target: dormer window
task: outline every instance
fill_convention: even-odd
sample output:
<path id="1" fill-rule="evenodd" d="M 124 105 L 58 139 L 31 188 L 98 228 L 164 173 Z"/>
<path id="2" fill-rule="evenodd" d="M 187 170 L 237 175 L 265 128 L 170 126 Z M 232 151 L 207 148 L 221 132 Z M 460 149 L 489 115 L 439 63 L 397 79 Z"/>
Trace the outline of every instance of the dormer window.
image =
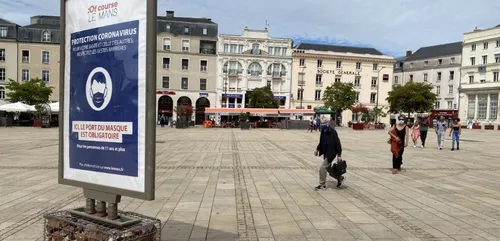
<path id="1" fill-rule="evenodd" d="M 43 31 L 42 34 L 42 42 L 51 42 L 51 33 L 48 31 Z"/>
<path id="2" fill-rule="evenodd" d="M 190 34 L 190 28 L 189 27 L 185 27 L 184 30 L 184 34 Z"/>
<path id="3" fill-rule="evenodd" d="M 259 44 L 252 44 L 252 54 L 257 55 L 261 54 L 260 53 Z"/>

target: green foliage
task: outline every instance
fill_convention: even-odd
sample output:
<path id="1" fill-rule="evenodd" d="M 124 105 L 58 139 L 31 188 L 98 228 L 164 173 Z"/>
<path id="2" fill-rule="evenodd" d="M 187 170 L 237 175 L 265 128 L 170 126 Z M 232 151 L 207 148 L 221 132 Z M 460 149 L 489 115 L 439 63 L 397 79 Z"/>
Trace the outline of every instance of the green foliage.
<path id="1" fill-rule="evenodd" d="M 418 82 L 409 82 L 402 86 L 394 86 L 392 91 L 388 92 L 388 96 L 386 99 L 390 106 L 389 112 L 396 113 L 402 112 L 407 113 L 427 112 L 432 110 L 437 99 L 437 95 L 433 92 L 433 88 L 431 84 Z"/>
<path id="2" fill-rule="evenodd" d="M 247 112 L 241 112 L 239 118 L 240 122 L 245 122 L 249 120 L 250 114 Z"/>
<path id="3" fill-rule="evenodd" d="M 38 78 L 35 78 L 28 81 L 19 82 L 9 79 L 11 81 L 6 85 L 7 93 L 7 100 L 13 103 L 18 102 L 22 102 L 28 105 L 37 105 L 44 104 L 49 102 L 49 98 L 53 91 L 53 87 L 47 86 L 44 81 Z"/>
<path id="4" fill-rule="evenodd" d="M 178 116 L 184 117 L 188 117 L 192 116 L 193 112 L 193 110 L 192 106 L 186 105 L 180 105 L 175 107 L 175 112 L 176 112 Z"/>
<path id="5" fill-rule="evenodd" d="M 324 105 L 337 113 L 340 113 L 345 110 L 351 109 L 355 103 L 356 93 L 354 89 L 354 85 L 351 83 L 334 82 L 331 86 L 327 87 L 323 95 L 323 99 Z"/>
<path id="6" fill-rule="evenodd" d="M 367 122 L 374 122 L 378 121 L 378 117 L 386 117 L 387 115 L 387 113 L 382 106 L 382 108 L 373 107 L 375 108 L 369 110 L 368 112 L 363 114 L 362 119 L 362 121 Z"/>
<path id="7" fill-rule="evenodd" d="M 279 100 L 274 99 L 274 96 L 270 87 L 268 86 L 267 86 L 259 88 L 255 88 L 252 92 L 249 97 L 249 107 L 252 108 L 279 108 Z"/>

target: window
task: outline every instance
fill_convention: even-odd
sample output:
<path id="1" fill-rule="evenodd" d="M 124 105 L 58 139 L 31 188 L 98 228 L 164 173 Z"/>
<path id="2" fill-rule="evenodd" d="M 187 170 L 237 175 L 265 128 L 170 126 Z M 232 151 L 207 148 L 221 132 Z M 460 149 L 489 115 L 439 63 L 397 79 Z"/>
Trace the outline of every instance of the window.
<path id="1" fill-rule="evenodd" d="M 22 81 L 29 81 L 30 79 L 30 74 L 29 70 L 25 69 L 23 69 L 22 72 Z"/>
<path id="2" fill-rule="evenodd" d="M 170 32 L 171 27 L 168 23 L 165 27 L 166 32 Z"/>
<path id="3" fill-rule="evenodd" d="M 182 59 L 181 64 L 182 67 L 181 70 L 189 70 L 189 60 L 187 59 Z"/>
<path id="4" fill-rule="evenodd" d="M 482 63 L 483 65 L 487 64 L 487 55 L 483 56 L 482 57 Z"/>
<path id="5" fill-rule="evenodd" d="M 437 72 L 437 81 L 441 81 L 442 73 L 441 72 Z"/>
<path id="6" fill-rule="evenodd" d="M 467 118 L 470 119 L 474 119 L 475 117 L 475 95 L 468 95 L 468 105 Z"/>
<path id="7" fill-rule="evenodd" d="M 237 53 L 241 53 L 239 54 L 243 53 L 243 47 L 245 46 L 242 45 L 238 45 L 238 49 Z"/>
<path id="8" fill-rule="evenodd" d="M 274 47 L 268 47 L 268 55 L 274 55 Z"/>
<path id="9" fill-rule="evenodd" d="M 334 81 L 335 83 L 340 82 L 341 82 L 341 76 L 336 76 Z"/>
<path id="10" fill-rule="evenodd" d="M 428 65 L 428 61 L 424 61 L 424 67 L 427 67 Z"/>
<path id="11" fill-rule="evenodd" d="M 208 33 L 208 32 L 207 28 L 203 28 L 203 32 L 202 33 L 203 35 L 207 35 Z"/>
<path id="12" fill-rule="evenodd" d="M 442 59 L 438 59 L 438 65 L 442 65 Z"/>
<path id="13" fill-rule="evenodd" d="M 297 99 L 299 100 L 303 100 L 303 94 L 304 90 L 302 89 L 298 89 L 297 95 Z"/>
<path id="14" fill-rule="evenodd" d="M 487 115 L 487 109 L 488 95 L 484 94 L 480 94 L 482 95 L 478 95 L 478 102 L 477 119 L 481 120 L 485 120 Z"/>
<path id="15" fill-rule="evenodd" d="M 376 88 L 377 86 L 377 78 L 375 77 L 373 77 L 371 81 L 371 86 L 372 88 Z"/>
<path id="16" fill-rule="evenodd" d="M 282 51 L 282 56 L 286 56 L 287 54 L 287 48 L 284 48 L 283 46 Z"/>
<path id="17" fill-rule="evenodd" d="M 45 64 L 49 64 L 50 62 L 50 52 L 48 51 L 42 51 L 42 63 Z"/>
<path id="18" fill-rule="evenodd" d="M 45 82 L 49 82 L 50 80 L 50 72 L 47 70 L 42 70 L 42 80 Z"/>
<path id="19" fill-rule="evenodd" d="M 484 42 L 486 43 L 483 43 L 483 49 L 488 49 L 488 42 Z"/>
<path id="20" fill-rule="evenodd" d="M 322 75 L 320 74 L 316 74 L 316 84 L 318 85 L 322 83 Z"/>
<path id="21" fill-rule="evenodd" d="M 500 63 L 500 56 L 497 56 L 496 54 L 495 59 L 495 63 Z"/>
<path id="22" fill-rule="evenodd" d="M 163 70 L 164 69 L 169 69 L 170 67 L 170 58 L 163 58 L 162 63 Z"/>
<path id="23" fill-rule="evenodd" d="M 394 76 L 394 84 L 398 84 L 398 76 Z"/>
<path id="24" fill-rule="evenodd" d="M 207 71 L 207 67 L 208 63 L 207 60 L 201 60 L 200 63 L 200 70 L 201 72 L 205 72 Z"/>
<path id="25" fill-rule="evenodd" d="M 410 69 L 414 68 L 413 67 L 413 63 L 410 63 Z"/>
<path id="26" fill-rule="evenodd" d="M 471 65 L 475 65 L 475 57 L 471 57 L 470 59 L 470 63 Z"/>
<path id="27" fill-rule="evenodd" d="M 357 87 L 361 86 L 360 85 L 360 81 L 361 77 L 357 76 L 355 78 L 354 85 Z"/>
<path id="28" fill-rule="evenodd" d="M 336 63 L 336 67 L 337 69 L 342 68 L 342 62 L 341 61 L 337 61 Z"/>
<path id="29" fill-rule="evenodd" d="M 360 92 L 356 92 L 355 95 L 355 101 L 358 102 L 359 102 Z"/>
<path id="30" fill-rule="evenodd" d="M 25 63 L 29 63 L 30 61 L 30 52 L 27 50 L 22 50 L 22 62 Z"/>
<path id="31" fill-rule="evenodd" d="M 190 32 L 190 28 L 188 27 L 184 27 L 184 34 L 189 34 Z"/>
<path id="32" fill-rule="evenodd" d="M 474 83 L 474 76 L 469 76 L 469 84 L 470 84 Z"/>
<path id="33" fill-rule="evenodd" d="M 317 60 L 317 67 L 322 67 L 322 60 Z"/>
<path id="34" fill-rule="evenodd" d="M 1 27 L 0 28 L 0 37 L 7 37 L 8 29 L 8 28 L 3 26 Z"/>
<path id="35" fill-rule="evenodd" d="M 315 101 L 317 101 L 321 100 L 321 90 L 316 90 L 315 93 Z"/>
<path id="36" fill-rule="evenodd" d="M 490 112 L 489 119 L 492 120 L 497 120 L 498 110 L 498 94 L 490 94 Z"/>
<path id="37" fill-rule="evenodd" d="M 448 94 L 453 94 L 454 90 L 454 86 L 453 85 L 449 85 L 448 88 L 449 92 L 448 90 Z"/>
<path id="38" fill-rule="evenodd" d="M 476 49 L 476 44 L 472 44 L 471 47 L 471 51 L 475 51 Z"/>
<path id="39" fill-rule="evenodd" d="M 410 80 L 408 81 L 413 81 L 413 75 L 411 75 L 413 74 L 409 75 Z"/>
<path id="40" fill-rule="evenodd" d="M 261 65 L 257 62 L 253 62 L 249 65 L 248 69 L 248 73 L 252 76 L 258 76 L 262 74 L 262 69 Z M 303 73 L 299 73 L 299 82 L 300 80 L 300 74 L 302 74 Z"/>
<path id="41" fill-rule="evenodd" d="M 170 88 L 169 86 L 170 82 L 169 81 L 169 77 L 167 76 L 163 76 L 162 79 L 162 88 L 166 88 L 166 89 Z"/>
<path id="42" fill-rule="evenodd" d="M 500 40 L 497 40 L 496 43 L 496 47 L 500 47 Z"/>
<path id="43" fill-rule="evenodd" d="M 436 86 L 436 95 L 440 95 L 440 86 Z"/>
<path id="44" fill-rule="evenodd" d="M 455 57 L 451 57 L 450 62 L 450 64 L 454 64 L 455 62 Z"/>
<path id="45" fill-rule="evenodd" d="M 0 68 L 0 81 L 2 82 L 6 80 L 6 72 L 5 68 Z"/>
<path id="46" fill-rule="evenodd" d="M 426 73 L 423 74 L 424 82 L 427 82 L 428 80 L 428 74 Z"/>
<path id="47" fill-rule="evenodd" d="M 181 77 L 181 88 L 184 89 L 188 89 L 188 78 L 183 77 L 182 79 Z"/>
<path id="48" fill-rule="evenodd" d="M 435 105 L 435 109 L 440 109 L 440 102 L 438 101 L 436 101 Z"/>
<path id="49" fill-rule="evenodd" d="M 272 55 L 277 56 L 281 55 L 281 48 L 279 47 L 273 47 L 275 48 L 270 47 L 270 53 L 271 51 Z"/>
<path id="50" fill-rule="evenodd" d="M 376 64 L 373 64 L 373 70 L 376 71 L 378 70 L 378 64 L 374 63 Z"/>
<path id="51" fill-rule="evenodd" d="M 207 79 L 200 79 L 200 90 L 206 90 L 207 88 Z"/>
<path id="52" fill-rule="evenodd" d="M 361 69 L 361 62 L 357 62 L 356 65 L 356 69 L 359 70 Z"/>
<path id="53" fill-rule="evenodd" d="M 232 53 L 237 53 L 238 49 L 238 45 L 234 44 L 230 44 L 229 47 L 229 52 Z"/>
<path id="54" fill-rule="evenodd" d="M 493 72 L 493 82 L 499 82 L 499 73 L 500 72 L 497 71 Z"/>
<path id="55" fill-rule="evenodd" d="M 447 101 L 447 109 L 452 109 L 453 107 L 453 102 L 451 101 Z"/>
<path id="56" fill-rule="evenodd" d="M 299 66 L 304 66 L 305 64 L 305 59 L 300 59 L 299 62 Z"/>
<path id="57" fill-rule="evenodd" d="M 190 41 L 188 40 L 182 40 L 182 51 L 187 52 L 189 52 L 190 45 Z"/>
<path id="58" fill-rule="evenodd" d="M 5 53 L 5 49 L 0 49 L 0 61 L 5 61 L 6 56 L 5 55 L 6 51 Z"/>
<path id="59" fill-rule="evenodd" d="M 51 33 L 48 31 L 43 31 L 42 36 L 42 42 L 50 42 L 51 40 Z"/>
<path id="60" fill-rule="evenodd" d="M 252 44 L 252 54 L 257 55 L 261 54 L 260 53 L 259 44 Z"/>
<path id="61" fill-rule="evenodd" d="M 454 71 L 450 71 L 449 74 L 449 78 L 450 80 L 454 80 Z"/>
<path id="62" fill-rule="evenodd" d="M 170 38 L 164 38 L 163 41 L 163 49 L 164 51 L 172 49 L 171 48 L 171 42 Z"/>
<path id="63" fill-rule="evenodd" d="M 224 44 L 224 51 L 225 53 L 229 53 L 229 49 L 230 45 L 228 44 Z"/>
<path id="64" fill-rule="evenodd" d="M 0 99 L 5 99 L 5 88 L 2 86 L 0 86 Z"/>
<path id="65" fill-rule="evenodd" d="M 376 101 L 376 93 L 371 93 L 370 98 L 370 103 L 375 103 Z"/>
<path id="66" fill-rule="evenodd" d="M 299 73 L 298 78 L 298 84 L 299 86 L 303 86 L 305 84 L 304 79 L 304 77 L 305 73 Z"/>

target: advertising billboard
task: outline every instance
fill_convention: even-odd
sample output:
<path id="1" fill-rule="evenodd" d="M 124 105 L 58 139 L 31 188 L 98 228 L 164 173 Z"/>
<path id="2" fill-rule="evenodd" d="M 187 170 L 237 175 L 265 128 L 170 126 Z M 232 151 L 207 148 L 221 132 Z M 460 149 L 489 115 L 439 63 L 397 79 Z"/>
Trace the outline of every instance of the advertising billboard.
<path id="1" fill-rule="evenodd" d="M 62 0 L 61 65 L 63 80 L 61 84 L 61 113 L 59 183 L 88 189 L 149 200 L 154 199 L 155 133 L 155 82 L 147 83 L 148 78 L 155 79 L 156 17 L 156 1 L 147 0 Z"/>

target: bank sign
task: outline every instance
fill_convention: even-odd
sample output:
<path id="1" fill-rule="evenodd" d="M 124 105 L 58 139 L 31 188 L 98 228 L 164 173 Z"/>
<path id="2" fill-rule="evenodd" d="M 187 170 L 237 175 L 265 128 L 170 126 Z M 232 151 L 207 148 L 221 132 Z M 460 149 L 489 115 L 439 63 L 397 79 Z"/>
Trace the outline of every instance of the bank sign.
<path id="1" fill-rule="evenodd" d="M 141 193 L 145 192 L 145 155 L 146 143 L 145 139 L 146 105 L 146 40 L 147 0 L 66 0 L 64 79 L 64 174 L 64 179 Z"/>

